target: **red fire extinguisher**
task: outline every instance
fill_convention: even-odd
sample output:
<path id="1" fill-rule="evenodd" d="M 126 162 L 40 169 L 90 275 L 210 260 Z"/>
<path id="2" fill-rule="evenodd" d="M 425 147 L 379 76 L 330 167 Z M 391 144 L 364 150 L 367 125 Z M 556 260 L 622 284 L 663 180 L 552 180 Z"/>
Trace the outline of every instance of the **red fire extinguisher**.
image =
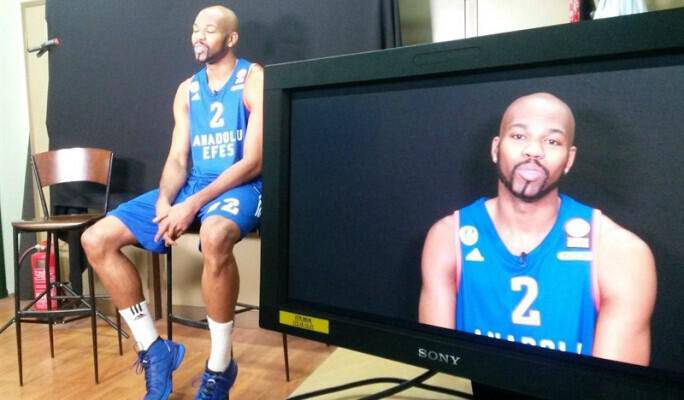
<path id="1" fill-rule="evenodd" d="M 32 277 L 33 283 L 34 299 L 46 290 L 45 268 L 46 254 L 46 250 L 47 246 L 46 242 L 42 242 L 38 251 L 31 256 Z M 56 261 L 55 257 L 54 246 L 52 246 L 49 265 L 50 283 L 55 282 L 56 276 Z M 34 304 L 34 310 L 44 311 L 48 309 L 47 294 Z M 52 299 L 51 304 L 51 310 L 57 310 L 57 301 L 55 297 L 57 294 L 56 288 L 52 287 L 50 294 Z"/>

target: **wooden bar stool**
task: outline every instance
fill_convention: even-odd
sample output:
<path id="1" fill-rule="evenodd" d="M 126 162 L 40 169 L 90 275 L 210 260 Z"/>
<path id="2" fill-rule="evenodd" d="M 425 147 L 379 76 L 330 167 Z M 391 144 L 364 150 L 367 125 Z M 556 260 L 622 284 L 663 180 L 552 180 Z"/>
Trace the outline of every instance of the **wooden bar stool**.
<path id="1" fill-rule="evenodd" d="M 22 344 L 21 327 L 22 323 L 39 323 L 48 325 L 51 357 L 54 357 L 53 325 L 56 321 L 68 322 L 90 316 L 95 380 L 99 384 L 97 344 L 97 333 L 96 318 L 101 317 L 118 331 L 119 353 L 122 354 L 121 337 L 123 333 L 120 326 L 120 319 L 118 313 L 116 326 L 103 314 L 96 309 L 93 268 L 86 262 L 89 286 L 89 293 L 87 297 L 72 290 L 68 284 L 59 280 L 51 283 L 49 269 L 52 249 L 57 240 L 57 233 L 68 231 L 81 232 L 104 216 L 108 207 L 109 188 L 113 153 L 108 150 L 89 148 L 71 148 L 39 153 L 32 156 L 33 171 L 38 187 L 44 217 L 13 222 L 15 294 L 15 315 L 13 320 L 16 326 L 17 346 L 20 385 L 23 385 Z M 19 249 L 19 233 L 35 233 L 47 232 L 45 272 L 46 290 L 25 307 L 20 306 L 20 293 L 19 274 L 21 267 Z M 94 214 L 50 215 L 43 191 L 44 187 L 71 182 L 90 182 L 104 186 L 102 211 Z M 72 300 L 77 305 L 73 308 L 53 310 L 52 304 L 53 300 L 59 301 Z M 42 298 L 47 299 L 47 311 L 31 309 Z M 59 269 L 58 246 L 55 245 L 55 257 L 57 272 Z M 56 290 L 57 296 L 52 295 L 52 289 Z"/>

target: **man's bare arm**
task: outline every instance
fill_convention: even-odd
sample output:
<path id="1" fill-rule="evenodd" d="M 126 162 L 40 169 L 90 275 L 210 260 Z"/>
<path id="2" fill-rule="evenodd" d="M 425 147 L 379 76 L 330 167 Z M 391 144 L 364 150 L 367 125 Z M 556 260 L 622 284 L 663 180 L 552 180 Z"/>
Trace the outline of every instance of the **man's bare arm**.
<path id="1" fill-rule="evenodd" d="M 632 233 L 619 226 L 604 216 L 601 222 L 598 257 L 596 263 L 598 284 L 600 295 L 600 308 L 596 328 L 592 355 L 598 357 L 641 365 L 648 365 L 650 360 L 651 338 L 651 317 L 654 306 L 657 288 L 655 265 L 653 254 L 646 243 Z"/>
<path id="2" fill-rule="evenodd" d="M 421 266 L 422 270 L 422 284 L 419 307 L 419 321 L 422 323 L 451 329 L 455 329 L 455 321 L 456 297 L 458 285 L 458 264 L 460 256 L 460 250 L 455 241 L 455 230 L 458 223 L 453 216 L 448 216 L 434 224 L 427 235 L 423 250 Z"/>
<path id="3" fill-rule="evenodd" d="M 174 126 L 170 150 L 162 172 L 159 187 L 159 197 L 156 206 L 156 217 L 154 221 L 158 223 L 159 227 L 156 239 L 157 241 L 167 233 L 168 227 L 164 220 L 167 217 L 173 203 L 180 189 L 185 183 L 187 179 L 187 174 L 189 151 L 189 135 L 188 86 L 190 80 L 186 80 L 179 85 L 175 97 L 173 106 Z"/>

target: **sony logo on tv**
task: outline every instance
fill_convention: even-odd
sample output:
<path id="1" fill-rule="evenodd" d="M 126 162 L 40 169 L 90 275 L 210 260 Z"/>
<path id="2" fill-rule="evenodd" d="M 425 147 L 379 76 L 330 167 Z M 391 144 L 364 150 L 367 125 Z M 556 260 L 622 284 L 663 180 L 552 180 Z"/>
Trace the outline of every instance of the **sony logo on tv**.
<path id="1" fill-rule="evenodd" d="M 443 353 L 432 350 L 422 348 L 418 348 L 418 357 L 421 358 L 452 365 L 457 366 L 461 358 L 451 354 Z"/>

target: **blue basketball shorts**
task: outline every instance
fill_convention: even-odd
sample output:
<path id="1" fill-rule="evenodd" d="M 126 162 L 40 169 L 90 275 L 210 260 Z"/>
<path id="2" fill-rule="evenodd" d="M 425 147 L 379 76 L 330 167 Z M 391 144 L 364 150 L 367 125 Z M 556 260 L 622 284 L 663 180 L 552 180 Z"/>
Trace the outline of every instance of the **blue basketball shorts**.
<path id="1" fill-rule="evenodd" d="M 240 240 L 259 226 L 261 214 L 261 205 L 262 183 L 259 179 L 231 189 L 205 205 L 201 208 L 196 217 L 200 223 L 210 216 L 220 216 L 235 222 L 240 229 Z M 121 204 L 107 214 L 118 218 L 134 235 L 142 247 L 150 251 L 163 254 L 166 250 L 163 238 L 158 242 L 153 241 L 159 227 L 153 220 L 156 214 L 156 204 L 160 190 L 156 189 L 145 193 L 127 202 Z M 210 183 L 190 179 L 180 190 L 173 204 L 180 203 Z"/>

